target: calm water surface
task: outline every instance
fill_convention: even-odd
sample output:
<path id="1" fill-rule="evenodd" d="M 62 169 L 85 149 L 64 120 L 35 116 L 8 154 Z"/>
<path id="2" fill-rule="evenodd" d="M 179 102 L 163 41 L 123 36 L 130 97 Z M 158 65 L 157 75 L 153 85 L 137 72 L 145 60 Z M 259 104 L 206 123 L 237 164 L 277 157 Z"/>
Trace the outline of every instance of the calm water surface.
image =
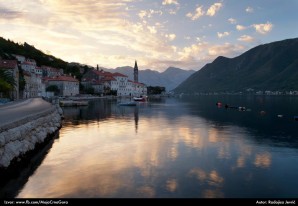
<path id="1" fill-rule="evenodd" d="M 91 101 L 89 107 L 71 108 L 64 108 L 65 119 L 58 138 L 54 140 L 43 160 L 18 191 L 16 197 L 25 198 L 35 197 L 40 198 L 57 198 L 80 197 L 84 198 L 119 197 L 139 197 L 228 198 L 267 197 L 276 198 L 281 197 L 298 198 L 298 122 L 293 119 L 294 115 L 298 115 L 298 97 L 230 96 L 203 96 L 195 98 L 170 98 L 142 103 L 135 107 L 117 106 L 116 100 L 101 100 Z M 250 111 L 241 111 L 216 107 L 216 101 L 235 106 L 245 106 Z M 282 119 L 276 116 L 282 114 Z M 261 115 L 260 111 L 266 112 Z"/>

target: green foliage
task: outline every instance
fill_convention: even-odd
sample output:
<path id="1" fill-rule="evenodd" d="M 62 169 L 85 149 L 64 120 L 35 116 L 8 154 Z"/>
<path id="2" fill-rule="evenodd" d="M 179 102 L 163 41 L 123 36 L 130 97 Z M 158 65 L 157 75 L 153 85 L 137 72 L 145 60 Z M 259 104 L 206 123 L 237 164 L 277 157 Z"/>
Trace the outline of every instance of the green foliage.
<path id="1" fill-rule="evenodd" d="M 94 92 L 95 92 L 93 87 L 89 87 L 85 89 L 85 93 L 88 94 L 94 94 Z"/>
<path id="2" fill-rule="evenodd" d="M 165 92 L 165 87 L 155 86 L 156 87 L 152 86 L 148 86 L 150 87 L 147 87 L 147 93 L 150 94 L 160 94 L 164 92 Z"/>
<path id="3" fill-rule="evenodd" d="M 14 59 L 13 55 L 11 54 L 16 54 L 24 56 L 27 58 L 34 59 L 36 62 L 38 66 L 47 65 L 45 66 L 50 66 L 56 68 L 60 68 L 64 69 L 66 68 L 68 63 L 51 55 L 48 55 L 37 49 L 33 46 L 30 45 L 25 42 L 24 44 L 17 43 L 13 43 L 15 42 L 8 40 L 10 39 L 6 40 L 4 38 L 0 37 L 0 56 L 4 59 Z"/>
<path id="4" fill-rule="evenodd" d="M 19 91 L 23 91 L 25 88 L 26 82 L 24 77 L 23 70 L 19 68 Z"/>
<path id="5" fill-rule="evenodd" d="M 17 84 L 12 74 L 8 71 L 4 69 L 1 69 L 0 67 L 0 80 L 2 80 L 2 81 L 7 83 L 12 86 L 16 86 Z"/>
<path id="6" fill-rule="evenodd" d="M 10 90 L 11 92 L 16 84 L 16 83 L 11 73 L 8 71 L 0 68 L 0 93 L 5 97 L 9 97 Z"/>
<path id="7" fill-rule="evenodd" d="M 64 71 L 65 74 L 71 74 L 71 76 L 75 76 L 79 81 L 81 81 L 82 75 L 80 72 L 80 67 L 77 65 L 68 65 Z"/>
<path id="8" fill-rule="evenodd" d="M 108 95 L 117 96 L 117 90 L 110 90 L 110 94 Z"/>

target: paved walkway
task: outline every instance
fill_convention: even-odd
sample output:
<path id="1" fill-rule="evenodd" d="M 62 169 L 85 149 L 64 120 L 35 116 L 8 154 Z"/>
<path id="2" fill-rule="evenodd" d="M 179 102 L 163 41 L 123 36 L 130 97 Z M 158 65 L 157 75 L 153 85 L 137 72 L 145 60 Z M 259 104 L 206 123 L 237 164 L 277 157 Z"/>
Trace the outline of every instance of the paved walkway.
<path id="1" fill-rule="evenodd" d="M 28 116 L 42 112 L 48 110 L 53 105 L 46 101 L 41 98 L 30 98 L 32 99 L 28 99 L 11 103 L 5 104 L 0 106 L 0 127 L 6 124 L 14 122 L 22 119 L 27 117 Z"/>

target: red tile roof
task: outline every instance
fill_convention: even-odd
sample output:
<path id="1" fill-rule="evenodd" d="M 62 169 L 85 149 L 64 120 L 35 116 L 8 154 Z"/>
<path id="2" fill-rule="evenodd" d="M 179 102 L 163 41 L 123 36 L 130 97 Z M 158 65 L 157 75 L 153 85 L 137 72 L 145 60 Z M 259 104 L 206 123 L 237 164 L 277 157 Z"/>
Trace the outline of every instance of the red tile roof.
<path id="1" fill-rule="evenodd" d="M 79 82 L 78 80 L 70 76 L 56 76 L 58 77 L 50 78 L 43 78 L 47 81 L 62 81 L 75 82 Z"/>
<path id="2" fill-rule="evenodd" d="M 31 74 L 29 72 L 25 71 L 23 71 L 24 76 L 31 76 Z"/>
<path id="3" fill-rule="evenodd" d="M 0 60 L 0 68 L 9 69 L 14 69 L 17 65 L 17 60 Z"/>
<path id="4" fill-rule="evenodd" d="M 118 76 L 125 77 L 129 77 L 125 75 L 117 72 L 112 75 L 114 76 Z"/>

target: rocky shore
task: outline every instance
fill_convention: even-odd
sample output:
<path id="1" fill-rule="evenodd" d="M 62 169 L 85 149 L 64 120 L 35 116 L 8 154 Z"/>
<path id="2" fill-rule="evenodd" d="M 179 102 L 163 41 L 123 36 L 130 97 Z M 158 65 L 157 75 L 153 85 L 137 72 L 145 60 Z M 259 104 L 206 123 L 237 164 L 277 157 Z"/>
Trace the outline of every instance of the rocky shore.
<path id="1" fill-rule="evenodd" d="M 47 108 L 37 113 L 31 115 L 27 115 L 17 120 L 4 125 L 0 125 L 0 170 L 8 168 L 13 162 L 17 162 L 22 161 L 23 157 L 25 157 L 27 153 L 31 152 L 40 144 L 44 143 L 46 139 L 55 134 L 57 130 L 61 128 L 62 110 L 57 103 L 56 105 L 51 105 Z"/>

